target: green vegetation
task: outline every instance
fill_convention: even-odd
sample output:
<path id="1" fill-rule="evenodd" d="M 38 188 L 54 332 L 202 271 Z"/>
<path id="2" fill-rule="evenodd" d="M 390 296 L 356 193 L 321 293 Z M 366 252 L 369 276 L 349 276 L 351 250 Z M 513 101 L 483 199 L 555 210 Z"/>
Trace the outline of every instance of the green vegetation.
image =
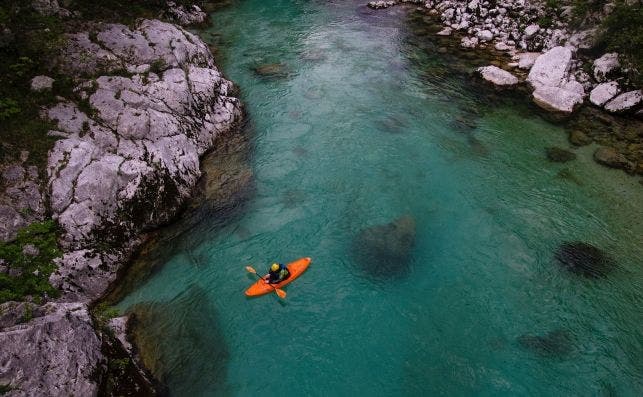
<path id="1" fill-rule="evenodd" d="M 637 87 L 643 86 L 643 9 L 641 2 L 637 2 L 632 5 L 627 5 L 624 0 L 617 0 L 613 11 L 604 21 L 602 25 L 602 33 L 599 39 L 598 47 L 607 51 L 615 51 L 621 54 L 622 60 L 630 70 L 629 77 L 630 81 Z"/>
<path id="2" fill-rule="evenodd" d="M 55 223 L 51 220 L 43 222 L 34 223 L 19 231 L 15 241 L 7 243 L 0 243 L 0 258 L 4 260 L 10 271 L 6 273 L 0 273 L 0 303 L 11 300 L 23 300 L 26 296 L 30 296 L 37 302 L 46 296 L 51 297 L 58 296 L 59 291 L 50 285 L 48 281 L 49 276 L 55 269 L 54 259 L 62 254 L 57 245 L 58 228 Z M 33 256 L 23 253 L 24 247 L 30 244 L 38 250 L 37 255 Z M 30 316 L 27 312 L 25 316 Z"/>
<path id="3" fill-rule="evenodd" d="M 52 125 L 40 119 L 39 112 L 41 107 L 53 102 L 56 92 L 33 93 L 30 89 L 30 79 L 39 74 L 51 75 L 51 60 L 64 42 L 63 35 L 64 30 L 61 21 L 54 17 L 43 16 L 32 10 L 29 3 L 12 0 L 7 0 L 0 5 L 0 24 L 11 31 L 10 38 L 4 40 L 0 49 L 0 162 L 13 162 L 23 149 L 30 152 L 29 163 L 43 167 L 46 160 L 46 155 L 54 140 L 46 135 Z"/>
<path id="4" fill-rule="evenodd" d="M 7 393 L 12 390 L 12 387 L 10 385 L 6 384 L 0 384 L 0 395 L 3 395 Z"/>
<path id="5" fill-rule="evenodd" d="M 118 309 L 109 305 L 105 302 L 102 302 L 94 307 L 93 311 L 93 316 L 97 323 L 101 328 L 106 328 L 107 323 L 113 318 L 117 317 L 121 314 Z M 107 332 L 112 330 L 106 329 Z"/>
<path id="6" fill-rule="evenodd" d="M 580 24 L 587 15 L 601 10 L 606 1 L 600 0 L 573 0 L 571 4 L 573 8 L 573 15 L 575 24 Z"/>

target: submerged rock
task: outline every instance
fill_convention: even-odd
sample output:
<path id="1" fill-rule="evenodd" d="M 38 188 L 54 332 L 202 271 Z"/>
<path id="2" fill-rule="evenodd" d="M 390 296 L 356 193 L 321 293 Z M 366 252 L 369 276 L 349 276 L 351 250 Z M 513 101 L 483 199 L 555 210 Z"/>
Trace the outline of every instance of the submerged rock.
<path id="1" fill-rule="evenodd" d="M 569 136 L 569 140 L 573 145 L 578 146 L 584 146 L 589 144 L 592 143 L 592 139 L 588 136 L 582 131 L 577 129 L 575 129 L 570 132 Z"/>
<path id="2" fill-rule="evenodd" d="M 215 308 L 210 302 L 211 298 L 204 288 L 193 285 L 168 302 L 138 304 L 131 309 L 131 335 L 136 346 L 140 348 L 142 362 L 158 380 L 167 385 L 178 395 L 188 395 L 188 391 L 179 389 L 178 385 L 188 385 L 196 390 L 210 390 L 214 386 L 221 388 L 226 376 L 226 364 L 230 355 Z"/>
<path id="3" fill-rule="evenodd" d="M 282 63 L 272 63 L 268 64 L 264 64 L 258 65 L 251 69 L 258 75 L 262 77 L 271 78 L 284 78 L 288 76 L 289 72 L 286 64 Z"/>
<path id="4" fill-rule="evenodd" d="M 357 264 L 369 275 L 380 278 L 394 278 L 404 275 L 409 271 L 408 264 L 411 257 L 411 250 L 415 244 L 416 230 L 415 220 L 410 215 L 405 215 L 387 224 L 371 226 L 360 232 L 353 242 L 353 250 Z"/>
<path id="5" fill-rule="evenodd" d="M 483 79 L 492 83 L 497 86 L 511 86 L 519 83 L 518 78 L 509 72 L 499 68 L 496 66 L 485 66 L 477 69 L 477 72 L 481 75 Z"/>
<path id="6" fill-rule="evenodd" d="M 556 147 L 547 147 L 546 150 L 547 157 L 549 161 L 554 162 L 559 162 L 563 163 L 576 159 L 576 154 L 567 150 Z"/>
<path id="7" fill-rule="evenodd" d="M 406 122 L 397 116 L 387 115 L 377 122 L 378 129 L 381 131 L 393 134 L 403 133 L 408 126 Z"/>
<path id="8" fill-rule="evenodd" d="M 605 277 L 616 266 L 612 259 L 595 246 L 582 242 L 565 242 L 559 246 L 554 256 L 558 262 L 571 272 L 577 274 L 587 277 L 594 278 Z"/>
<path id="9" fill-rule="evenodd" d="M 599 163 L 612 168 L 623 169 L 627 171 L 632 171 L 634 168 L 634 164 L 629 161 L 624 155 L 618 152 L 615 148 L 609 147 L 601 147 L 595 151 L 594 155 L 594 159 Z"/>
<path id="10" fill-rule="evenodd" d="M 568 355 L 573 351 L 573 339 L 571 333 L 568 331 L 563 329 L 559 329 L 550 332 L 543 336 L 539 335 L 522 335 L 517 338 L 519 345 L 525 349 L 530 351 L 542 357 L 557 358 L 563 358 Z"/>

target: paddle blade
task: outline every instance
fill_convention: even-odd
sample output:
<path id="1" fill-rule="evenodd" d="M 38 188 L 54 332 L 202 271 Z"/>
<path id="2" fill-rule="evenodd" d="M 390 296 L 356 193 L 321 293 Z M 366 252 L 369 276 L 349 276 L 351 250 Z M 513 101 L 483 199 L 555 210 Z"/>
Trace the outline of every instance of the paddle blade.
<path id="1" fill-rule="evenodd" d="M 256 270 L 254 268 L 250 266 L 246 266 L 245 268 L 247 272 L 256 274 Z"/>
<path id="2" fill-rule="evenodd" d="M 278 296 L 282 299 L 285 299 L 286 297 L 286 292 L 280 289 L 275 288 L 275 291 Z"/>

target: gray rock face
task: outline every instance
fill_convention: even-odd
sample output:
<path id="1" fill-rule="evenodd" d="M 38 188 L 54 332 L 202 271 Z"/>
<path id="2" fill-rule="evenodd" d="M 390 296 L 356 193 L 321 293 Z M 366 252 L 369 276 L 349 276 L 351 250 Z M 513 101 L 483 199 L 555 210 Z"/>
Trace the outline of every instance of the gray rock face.
<path id="1" fill-rule="evenodd" d="M 634 109 L 640 105 L 643 101 L 643 94 L 641 90 L 637 90 L 624 93 L 618 96 L 610 101 L 605 105 L 605 109 L 611 112 L 616 113 L 620 113 L 629 111 Z"/>
<path id="2" fill-rule="evenodd" d="M 597 106 L 602 106 L 617 95 L 620 90 L 617 82 L 612 81 L 612 82 L 603 83 L 596 86 L 590 93 L 589 99 L 591 103 Z"/>
<path id="3" fill-rule="evenodd" d="M 9 384 L 12 389 L 7 396 L 89 396 L 97 394 L 97 385 L 90 379 L 94 370 L 102 362 L 101 342 L 95 333 L 86 305 L 75 303 L 49 303 L 42 308 L 43 312 L 33 313 L 39 316 L 26 323 L 5 328 L 0 331 L 0 361 L 2 368 L 0 375 L 0 384 Z"/>
<path id="4" fill-rule="evenodd" d="M 72 35 L 62 65 L 63 69 L 86 73 L 89 68 L 116 65 L 135 71 L 147 64 L 161 63 L 159 72 L 134 73 L 131 77 L 115 76 L 100 76 L 87 85 L 86 95 L 93 112 L 91 116 L 84 114 L 73 102 L 62 102 L 47 110 L 46 117 L 57 122 L 58 135 L 67 137 L 57 141 L 49 156 L 48 170 L 52 209 L 64 231 L 63 241 L 66 248 L 83 253 L 81 257 L 86 258 L 84 249 L 92 243 L 105 238 L 104 227 L 111 224 L 118 225 L 112 232 L 125 241 L 138 232 L 168 220 L 189 195 L 200 175 L 199 158 L 210 147 L 218 134 L 229 129 L 240 116 L 239 101 L 228 95 L 233 85 L 221 76 L 207 47 L 195 36 L 172 25 L 156 21 L 145 20 L 133 31 L 123 25 L 106 25 L 96 36 L 100 43 L 100 51 L 94 52 L 94 43 L 84 40 L 90 36 L 81 33 Z M 88 267 L 78 266 L 77 256 L 66 256 L 61 261 L 61 273 L 55 277 L 63 277 L 66 260 L 70 260 L 68 268 L 86 272 Z M 79 67 L 74 61 L 84 55 L 89 57 L 87 62 Z M 96 269 L 88 259 L 86 266 Z M 103 60 L 110 60 L 110 65 L 104 65 Z"/>
<path id="5" fill-rule="evenodd" d="M 50 282 L 63 292 L 57 303 L 48 303 L 34 319 L 24 324 L 15 325 L 17 317 L 9 315 L 0 318 L 7 328 L 0 330 L 0 384 L 11 384 L 11 395 L 96 396 L 102 362 L 101 341 L 94 331 L 86 304 L 101 296 L 115 279 L 120 266 L 137 245 L 140 233 L 169 220 L 191 194 L 201 174 L 199 158 L 212 147 L 216 138 L 234 126 L 241 114 L 239 101 L 231 96 L 232 84 L 221 76 L 207 47 L 198 37 L 176 26 L 153 20 L 142 20 L 134 29 L 118 24 L 98 25 L 95 32 L 70 34 L 58 63 L 60 71 L 76 78 L 78 95 L 87 100 L 82 109 L 72 100 L 63 100 L 43 111 L 41 115 L 57 125 L 49 134 L 60 138 L 48 154 L 47 179 L 52 214 L 62 228 L 61 244 L 65 253 L 57 262 L 58 268 L 50 277 Z M 7 239 L 15 236 L 16 228 L 29 222 L 26 216 L 41 217 L 44 213 L 36 170 L 15 164 L 1 170 L 5 193 L 0 200 L 0 237 Z M 96 247 L 110 247 L 107 253 Z"/>
<path id="6" fill-rule="evenodd" d="M 485 66 L 477 69 L 478 74 L 479 72 L 484 79 L 498 86 L 510 86 L 519 83 L 518 78 L 509 72 L 506 71 L 495 66 Z"/>
<path id="7" fill-rule="evenodd" d="M 15 238 L 19 229 L 26 226 L 31 223 L 43 219 L 45 209 L 43 197 L 40 191 L 40 185 L 38 171 L 35 166 L 30 166 L 26 167 L 19 163 L 7 165 L 4 169 L 0 169 L 2 176 L 0 186 L 0 241 L 9 241 Z"/>

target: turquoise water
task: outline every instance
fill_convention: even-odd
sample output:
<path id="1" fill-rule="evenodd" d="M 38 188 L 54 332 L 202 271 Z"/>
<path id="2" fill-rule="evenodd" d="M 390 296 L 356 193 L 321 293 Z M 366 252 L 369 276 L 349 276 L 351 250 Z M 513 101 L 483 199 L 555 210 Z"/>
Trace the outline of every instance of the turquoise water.
<path id="1" fill-rule="evenodd" d="M 243 210 L 221 227 L 219 218 L 208 218 L 167 243 L 162 268 L 118 304 L 123 311 L 145 302 L 167 309 L 159 322 L 175 332 L 157 341 L 163 376 L 172 395 L 277 395 L 470 396 L 524 395 L 635 396 L 643 394 L 643 296 L 641 187 L 636 179 L 598 166 L 591 160 L 592 146 L 577 150 L 578 159 L 565 165 L 547 162 L 543 149 L 549 146 L 568 147 L 564 130 L 537 117 L 525 104 L 486 95 L 463 74 L 450 68 L 448 58 L 421 47 L 405 28 L 406 9 L 397 7 L 371 16 L 354 1 L 270 1 L 242 0 L 213 14 L 214 27 L 202 35 L 219 43 L 221 68 L 238 85 L 247 108 L 253 142 L 251 161 L 257 189 Z M 354 239 L 364 228 L 389 222 L 405 214 L 414 217 L 416 232 L 407 271 L 387 281 L 373 276 L 353 259 Z M 243 269 L 249 263 L 262 270 L 275 259 L 284 262 L 308 255 L 315 261 L 302 277 L 286 288 L 289 296 L 281 303 L 274 294 L 249 300 L 242 293 L 253 280 Z M 606 279 L 586 279 L 563 270 L 552 257 L 561 241 L 586 241 L 604 249 L 619 265 Z M 571 339 L 560 354 L 539 354 L 517 342 L 521 335 L 543 335 L 563 328 Z M 278 62 L 286 64 L 282 75 L 270 79 L 256 74 L 252 67 Z M 463 116 L 472 128 L 461 127 Z"/>

